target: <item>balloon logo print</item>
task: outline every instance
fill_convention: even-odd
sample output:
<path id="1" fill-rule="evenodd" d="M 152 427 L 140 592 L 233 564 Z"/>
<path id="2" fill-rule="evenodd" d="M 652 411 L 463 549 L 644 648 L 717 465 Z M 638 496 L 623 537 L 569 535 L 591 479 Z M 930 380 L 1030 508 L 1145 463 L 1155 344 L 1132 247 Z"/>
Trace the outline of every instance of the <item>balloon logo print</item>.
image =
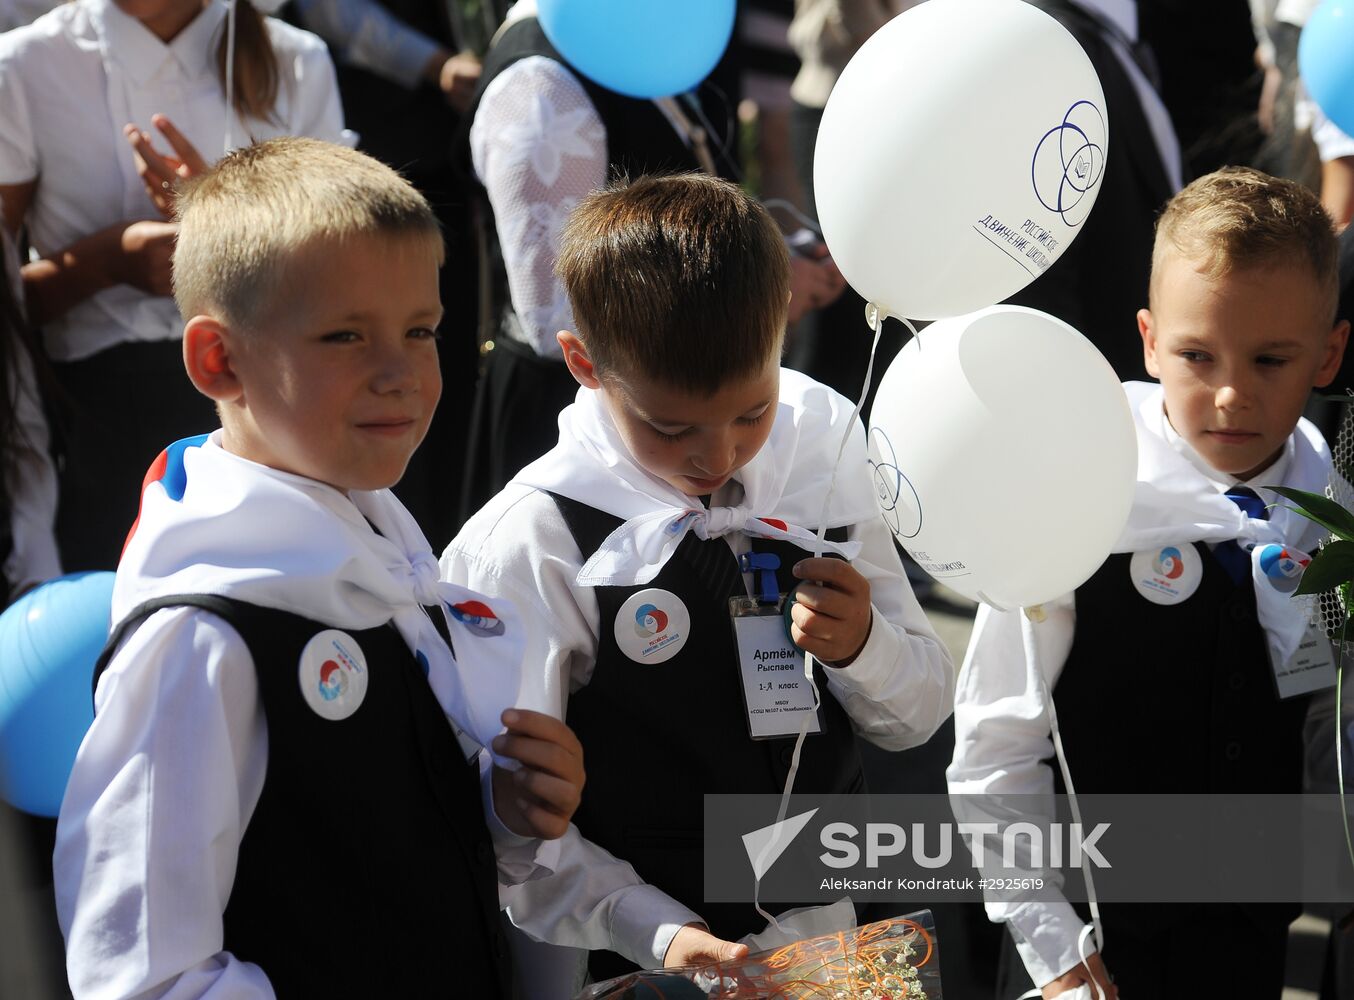
<path id="1" fill-rule="evenodd" d="M 1095 199 L 1086 200 L 1087 193 L 1097 186 L 1103 175 L 1105 162 L 1106 129 L 1104 116 L 1091 101 L 1081 100 L 1071 106 L 1060 124 L 1047 131 L 1036 147 L 1031 168 L 1032 181 L 1036 195 L 1045 208 L 1058 214 L 1065 224 L 1075 227 L 1085 220 Z"/>
<path id="2" fill-rule="evenodd" d="M 922 524 L 922 513 L 920 501 L 915 489 L 896 464 L 896 454 L 885 432 L 878 428 L 871 428 L 869 436 L 869 460 L 878 504 L 887 525 L 897 537 L 912 538 L 919 534 Z"/>

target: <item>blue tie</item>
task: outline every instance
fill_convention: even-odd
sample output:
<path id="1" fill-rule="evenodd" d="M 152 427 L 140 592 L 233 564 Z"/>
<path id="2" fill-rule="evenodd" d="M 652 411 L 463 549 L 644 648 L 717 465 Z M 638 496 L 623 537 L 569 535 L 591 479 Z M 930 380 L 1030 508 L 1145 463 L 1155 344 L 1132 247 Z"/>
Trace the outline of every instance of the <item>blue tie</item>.
<path id="1" fill-rule="evenodd" d="M 1251 562 L 1250 553 L 1242 548 L 1234 539 L 1219 543 L 1212 551 L 1216 559 L 1228 573 L 1235 585 L 1240 585 L 1251 576 Z M 1252 519 L 1269 520 L 1269 512 L 1264 501 L 1250 488 L 1237 485 L 1223 494 Z"/>

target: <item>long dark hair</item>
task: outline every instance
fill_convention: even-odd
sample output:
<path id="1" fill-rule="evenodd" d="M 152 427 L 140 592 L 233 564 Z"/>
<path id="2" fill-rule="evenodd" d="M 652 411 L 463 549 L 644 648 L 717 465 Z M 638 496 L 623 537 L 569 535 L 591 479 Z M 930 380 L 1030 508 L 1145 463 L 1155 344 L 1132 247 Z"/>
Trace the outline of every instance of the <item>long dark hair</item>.
<path id="1" fill-rule="evenodd" d="M 247 0 L 235 0 L 235 37 L 232 102 L 235 110 L 241 117 L 252 117 L 261 121 L 271 121 L 278 92 L 280 75 L 276 55 L 271 44 L 264 16 Z M 229 37 L 228 28 L 220 42 L 217 53 L 218 72 L 224 88 Z"/>
<path id="2" fill-rule="evenodd" d="M 11 521 L 12 509 L 11 483 L 17 478 L 17 453 L 23 438 L 18 418 L 19 363 L 20 352 L 27 350 L 27 326 L 9 272 L 9 256 L 0 246 L 0 563 L 7 559 L 12 549 Z M 0 609 L 9 604 L 10 582 L 0 574 Z"/>

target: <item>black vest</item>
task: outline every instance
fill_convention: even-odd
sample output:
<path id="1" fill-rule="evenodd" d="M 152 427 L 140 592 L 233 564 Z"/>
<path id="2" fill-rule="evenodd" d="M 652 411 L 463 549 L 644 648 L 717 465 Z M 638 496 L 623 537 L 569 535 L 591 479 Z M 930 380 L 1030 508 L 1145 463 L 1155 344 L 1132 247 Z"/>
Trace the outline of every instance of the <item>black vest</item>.
<path id="1" fill-rule="evenodd" d="M 639 587 L 595 587 L 599 606 L 597 658 L 589 684 L 569 696 L 567 722 L 585 747 L 588 777 L 574 822 L 586 837 L 632 865 L 641 877 L 708 919 L 713 934 L 733 940 L 765 924 L 750 904 L 705 904 L 703 900 L 703 794 L 781 794 L 795 743 L 793 737 L 755 741 L 750 737 L 728 604 L 728 598 L 747 594 L 736 560 L 724 539 L 701 540 L 689 532 L 655 579 Z M 822 666 L 814 665 L 821 696 L 822 733 L 806 737 L 794 791 L 819 795 L 864 791 L 864 778 L 851 720 L 828 688 Z M 658 664 L 636 664 L 617 647 L 614 626 L 622 604 L 636 592 L 652 588 L 670 591 L 685 603 L 691 622 L 688 641 L 673 658 Z M 551 494 L 586 559 L 622 520 L 573 500 Z M 798 582 L 789 571 L 796 561 L 812 554 L 786 542 L 753 539 L 753 550 L 779 555 L 778 586 L 786 593 Z"/>
<path id="2" fill-rule="evenodd" d="M 1156 605 L 1137 593 L 1129 576 L 1130 554 L 1113 555 L 1075 595 L 1076 623 L 1074 643 L 1053 692 L 1063 741 L 1077 791 L 1115 793 L 1296 793 L 1302 790 L 1302 724 L 1307 698 L 1279 700 L 1250 580 L 1236 586 L 1205 544 L 1194 544 L 1205 570 L 1195 594 L 1177 605 Z M 1055 767 L 1060 792 L 1063 780 Z"/>
<path id="3" fill-rule="evenodd" d="M 504 70 L 528 57 L 544 56 L 568 68 L 582 86 L 602 122 L 606 133 L 609 180 L 621 176 L 636 177 L 647 174 L 695 171 L 702 169 L 694 153 L 652 101 L 624 96 L 595 83 L 568 63 L 548 40 L 535 17 L 521 19 L 503 31 L 485 57 L 481 79 L 459 140 L 461 169 L 477 189 L 484 217 L 493 219 L 487 194 L 476 178 L 470 161 L 469 132 L 485 90 Z M 489 225 L 491 269 L 496 316 L 510 308 L 506 275 L 497 245 L 496 227 Z M 721 177 L 736 178 L 737 168 L 720 146 L 725 136 L 709 135 L 708 143 Z M 723 126 L 729 110 L 703 104 L 702 108 L 716 129 Z"/>
<path id="4" fill-rule="evenodd" d="M 152 601 L 135 610 L 115 631 L 95 670 L 95 684 L 120 640 L 149 614 L 162 607 L 196 606 L 220 616 L 238 632 L 253 656 L 269 741 L 265 786 L 240 844 L 237 872 L 224 916 L 224 949 L 263 968 L 279 997 L 364 998 L 382 996 L 508 998 L 511 994 L 507 948 L 499 924 L 495 858 L 484 820 L 477 763 L 467 761 L 416 660 L 392 625 L 348 633 L 367 659 L 369 679 L 364 701 L 352 715 L 340 721 L 324 720 L 305 703 L 297 680 L 302 649 L 316 633 L 332 627 L 289 613 L 213 596 L 185 595 Z"/>

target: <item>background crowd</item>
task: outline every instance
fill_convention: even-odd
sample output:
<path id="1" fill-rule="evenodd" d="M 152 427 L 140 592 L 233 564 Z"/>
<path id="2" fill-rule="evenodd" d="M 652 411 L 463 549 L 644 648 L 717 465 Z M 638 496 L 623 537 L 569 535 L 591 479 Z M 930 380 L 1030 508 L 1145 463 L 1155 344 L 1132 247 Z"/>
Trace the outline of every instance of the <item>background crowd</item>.
<path id="1" fill-rule="evenodd" d="M 401 171 L 434 206 L 446 235 L 440 358 L 445 389 L 429 434 L 397 491 L 439 552 L 473 512 L 557 439 L 555 416 L 576 394 L 554 334 L 575 326 L 554 266 L 560 227 L 579 200 L 617 175 L 700 169 L 740 182 L 772 210 L 792 251 L 793 280 L 786 363 L 855 398 L 869 359 L 863 300 L 845 285 L 816 229 L 812 176 L 816 130 L 837 75 L 875 29 L 919 0 L 741 0 L 733 41 L 720 64 L 693 93 L 647 102 L 609 91 L 570 68 L 537 25 L 534 0 L 293 0 L 280 4 L 211 0 L 0 0 L 0 203 L 5 271 L 0 300 L 0 608 L 61 572 L 115 568 L 148 462 L 166 443 L 215 426 L 211 407 L 182 376 L 181 322 L 170 294 L 174 186 L 234 146 L 277 135 L 304 135 L 354 145 Z M 1189 180 L 1225 165 L 1248 165 L 1310 185 L 1341 229 L 1342 317 L 1354 318 L 1354 143 L 1307 98 L 1297 71 L 1298 36 L 1316 0 L 1028 0 L 1060 21 L 1083 46 L 1101 80 L 1113 129 L 1101 195 L 1084 229 L 1056 266 L 1013 299 L 1066 320 L 1092 340 L 1124 380 L 1146 376 L 1133 316 L 1146 301 L 1155 219 L 1162 205 Z M 943 905 L 945 990 L 958 997 L 989 995 L 999 933 L 976 906 Z M 900 768 L 896 754 L 870 748 L 871 790 L 943 792 L 954 732 L 950 723 Z M 40 922 L 11 929 L 52 961 L 30 974 L 63 983 L 56 927 Z M 51 827 L 8 810 L 3 818 L 35 860 L 50 855 Z M 51 873 L 37 861 L 0 873 L 42 906 Z M 1337 946 L 1320 942 L 1306 966 L 1327 964 L 1323 996 L 1336 997 Z M 909 334 L 888 320 L 875 381 Z M 1349 359 L 1331 390 L 1354 389 Z M 961 622 L 972 612 L 932 596 Z M 1329 431 L 1336 417 L 1315 408 L 1310 414 Z"/>

